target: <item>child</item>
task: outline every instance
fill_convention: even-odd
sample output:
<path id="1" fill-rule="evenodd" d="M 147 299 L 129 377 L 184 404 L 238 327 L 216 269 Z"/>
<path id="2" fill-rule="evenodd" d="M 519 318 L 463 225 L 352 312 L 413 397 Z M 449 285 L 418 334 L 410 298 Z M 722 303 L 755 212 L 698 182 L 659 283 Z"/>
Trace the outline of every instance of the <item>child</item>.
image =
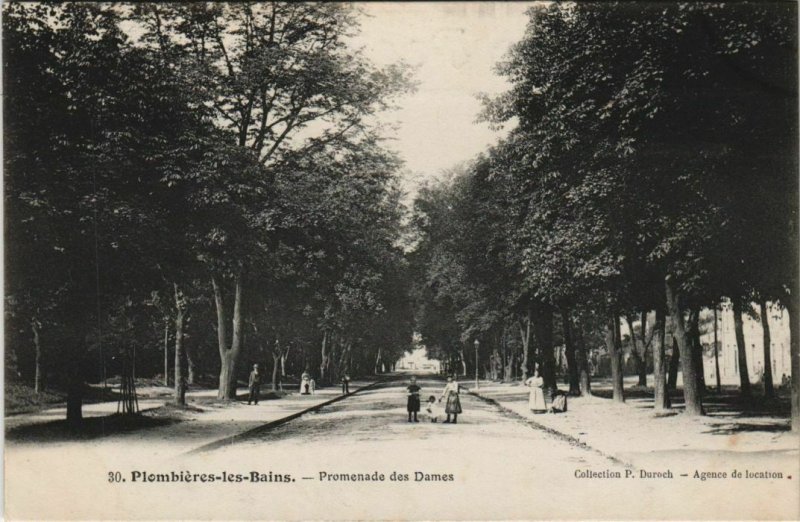
<path id="1" fill-rule="evenodd" d="M 437 404 L 435 396 L 430 396 L 427 403 L 426 410 L 430 418 L 430 422 L 434 423 L 438 422 L 438 419 L 441 414 L 441 408 Z"/>

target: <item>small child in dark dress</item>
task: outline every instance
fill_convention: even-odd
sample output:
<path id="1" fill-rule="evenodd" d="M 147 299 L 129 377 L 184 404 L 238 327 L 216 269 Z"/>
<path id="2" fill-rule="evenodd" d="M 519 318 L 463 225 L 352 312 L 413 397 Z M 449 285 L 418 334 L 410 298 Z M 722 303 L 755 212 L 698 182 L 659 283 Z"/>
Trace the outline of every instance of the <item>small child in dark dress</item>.
<path id="1" fill-rule="evenodd" d="M 416 383 L 416 377 L 411 377 L 410 385 L 407 387 L 408 395 L 407 407 L 408 415 L 408 422 L 412 422 L 412 413 L 413 415 L 413 422 L 419 422 L 417 418 L 418 413 L 420 410 L 420 404 L 419 393 L 421 389 Z"/>

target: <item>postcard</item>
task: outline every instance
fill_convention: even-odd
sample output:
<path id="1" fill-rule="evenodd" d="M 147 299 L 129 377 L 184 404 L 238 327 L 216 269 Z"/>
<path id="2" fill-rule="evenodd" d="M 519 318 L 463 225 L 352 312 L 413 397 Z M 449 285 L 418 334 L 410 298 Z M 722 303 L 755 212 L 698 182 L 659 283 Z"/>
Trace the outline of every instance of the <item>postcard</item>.
<path id="1" fill-rule="evenodd" d="M 800 260 L 798 245 L 798 16 L 795 2 L 581 2 L 65 3 L 8 2 L 3 5 L 4 487 L 4 517 L 16 520 L 799 520 L 800 512 Z"/>

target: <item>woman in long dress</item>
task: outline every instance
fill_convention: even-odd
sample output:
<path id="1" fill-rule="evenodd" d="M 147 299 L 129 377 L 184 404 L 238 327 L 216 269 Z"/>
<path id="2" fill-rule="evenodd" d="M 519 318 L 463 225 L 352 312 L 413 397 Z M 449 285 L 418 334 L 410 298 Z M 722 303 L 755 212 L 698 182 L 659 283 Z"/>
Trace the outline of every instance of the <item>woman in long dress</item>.
<path id="1" fill-rule="evenodd" d="M 535 413 L 541 413 L 546 412 L 547 409 L 543 392 L 542 387 L 544 383 L 543 379 L 539 374 L 538 369 L 535 369 L 532 377 L 531 377 L 524 382 L 526 386 L 530 387 L 529 402 L 529 409 Z"/>
<path id="2" fill-rule="evenodd" d="M 457 417 L 462 411 L 459 396 L 459 390 L 460 388 L 458 382 L 453 379 L 453 377 L 448 377 L 448 382 L 443 391 L 439 400 L 440 402 L 445 398 L 445 407 L 446 419 L 443 423 L 451 423 L 450 417 L 453 416 L 452 423 L 457 423 Z"/>

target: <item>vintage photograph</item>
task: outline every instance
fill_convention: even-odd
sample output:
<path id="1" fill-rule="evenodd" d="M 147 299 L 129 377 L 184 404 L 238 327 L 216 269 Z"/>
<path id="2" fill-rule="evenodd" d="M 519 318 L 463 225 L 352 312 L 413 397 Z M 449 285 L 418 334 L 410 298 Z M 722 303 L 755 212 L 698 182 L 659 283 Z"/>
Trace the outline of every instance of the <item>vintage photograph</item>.
<path id="1" fill-rule="evenodd" d="M 15 520 L 800 520 L 800 176 L 798 172 L 798 2 L 749 2 L 3 2 L 2 9 L 4 328 L 4 518 Z"/>

